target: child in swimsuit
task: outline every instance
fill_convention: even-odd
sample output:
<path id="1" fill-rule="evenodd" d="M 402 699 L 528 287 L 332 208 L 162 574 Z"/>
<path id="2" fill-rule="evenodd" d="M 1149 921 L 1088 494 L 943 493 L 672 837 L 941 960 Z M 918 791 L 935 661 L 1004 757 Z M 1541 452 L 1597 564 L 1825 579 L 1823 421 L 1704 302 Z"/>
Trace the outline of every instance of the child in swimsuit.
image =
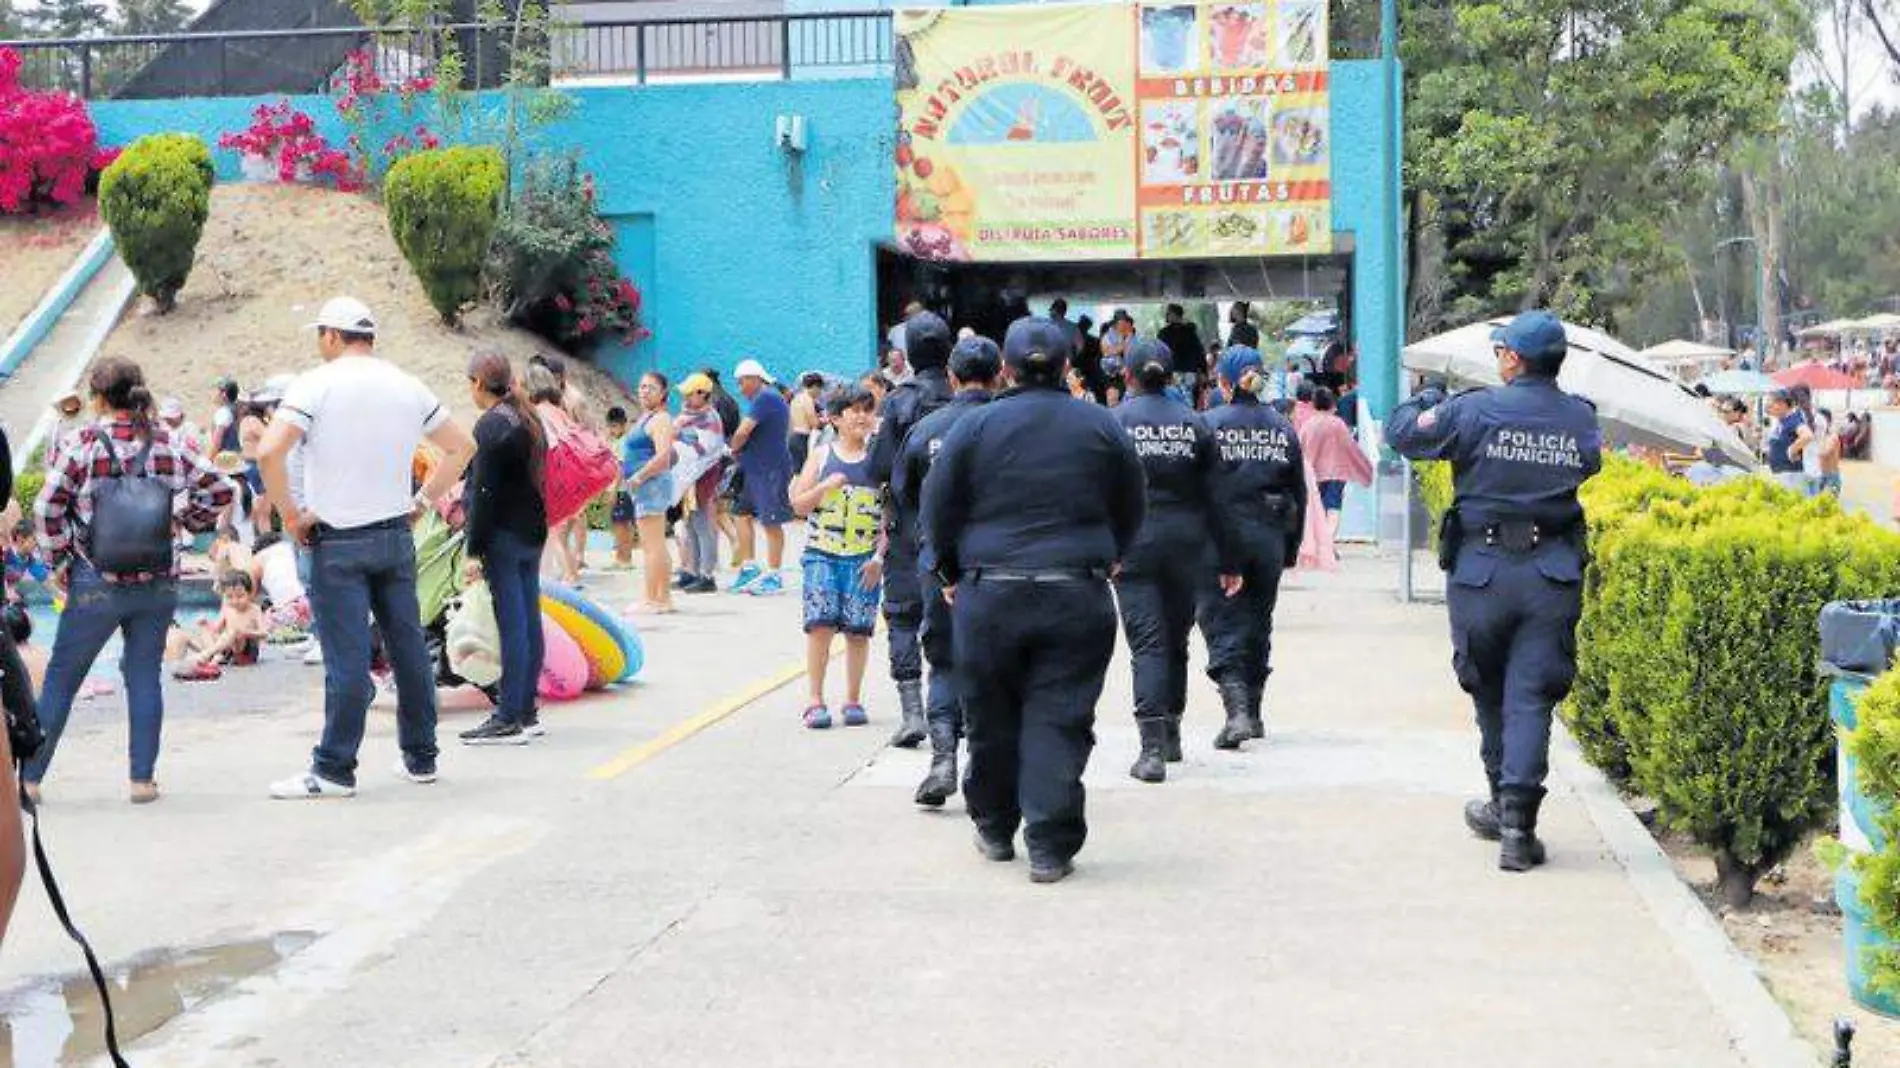
<path id="1" fill-rule="evenodd" d="M 226 572 L 219 580 L 218 586 L 223 604 L 217 620 L 202 622 L 184 638 L 189 655 L 177 673 L 182 678 L 209 680 L 218 677 L 220 665 L 251 666 L 257 664 L 262 641 L 269 634 L 269 622 L 255 596 L 255 587 L 251 576 L 244 572 Z M 183 632 L 174 627 L 174 643 Z"/>

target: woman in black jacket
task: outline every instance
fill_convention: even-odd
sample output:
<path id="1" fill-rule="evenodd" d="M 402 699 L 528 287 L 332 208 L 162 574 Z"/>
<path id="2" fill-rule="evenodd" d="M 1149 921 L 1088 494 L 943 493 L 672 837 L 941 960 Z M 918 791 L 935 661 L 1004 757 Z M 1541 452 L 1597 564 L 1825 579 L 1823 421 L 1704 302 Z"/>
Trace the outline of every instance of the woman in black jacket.
<path id="1" fill-rule="evenodd" d="M 472 358 L 468 369 L 472 399 L 482 414 L 474 429 L 477 450 L 467 478 L 465 543 L 471 571 L 485 574 L 496 609 L 502 667 L 499 705 L 486 722 L 459 735 L 470 745 L 523 744 L 540 730 L 535 706 L 536 689 L 544 657 L 540 609 L 539 566 L 549 534 L 543 488 L 547 446 L 539 416 L 517 385 L 507 356 L 485 352 Z"/>

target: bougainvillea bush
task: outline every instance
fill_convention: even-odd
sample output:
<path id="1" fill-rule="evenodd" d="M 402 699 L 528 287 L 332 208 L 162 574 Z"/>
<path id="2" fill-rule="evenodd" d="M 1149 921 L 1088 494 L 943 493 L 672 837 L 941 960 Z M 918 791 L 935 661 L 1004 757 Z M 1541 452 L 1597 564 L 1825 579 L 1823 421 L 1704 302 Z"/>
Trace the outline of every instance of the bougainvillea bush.
<path id="1" fill-rule="evenodd" d="M 641 321 L 642 294 L 634 282 L 621 273 L 613 257 L 614 233 L 600 217 L 592 181 L 572 161 L 535 164 L 527 169 L 497 233 L 488 273 L 510 319 L 571 353 L 585 354 L 612 340 L 628 345 L 649 336 Z"/>
<path id="2" fill-rule="evenodd" d="M 95 175 L 115 159 L 117 152 L 99 148 L 96 128 L 83 102 L 69 94 L 27 90 L 19 84 L 20 56 L 14 50 L 0 48 L 0 214 L 19 214 L 45 206 L 74 204 L 85 197 Z"/>
<path id="3" fill-rule="evenodd" d="M 219 139 L 219 148 L 264 161 L 273 168 L 279 181 L 289 183 L 304 181 L 328 181 L 340 191 L 351 192 L 363 188 L 365 178 L 348 153 L 332 146 L 318 131 L 311 116 L 284 100 L 274 104 L 261 104 L 254 108 L 250 125 L 243 130 L 224 134 Z"/>
<path id="4" fill-rule="evenodd" d="M 350 155 L 367 182 L 378 185 L 396 163 L 412 153 L 443 148 L 443 140 L 424 123 L 418 121 L 418 107 L 437 85 L 433 77 L 413 76 L 397 81 L 386 81 L 378 71 L 375 55 L 367 49 L 350 52 L 340 75 L 334 106 L 338 115 L 351 131 L 346 141 Z"/>

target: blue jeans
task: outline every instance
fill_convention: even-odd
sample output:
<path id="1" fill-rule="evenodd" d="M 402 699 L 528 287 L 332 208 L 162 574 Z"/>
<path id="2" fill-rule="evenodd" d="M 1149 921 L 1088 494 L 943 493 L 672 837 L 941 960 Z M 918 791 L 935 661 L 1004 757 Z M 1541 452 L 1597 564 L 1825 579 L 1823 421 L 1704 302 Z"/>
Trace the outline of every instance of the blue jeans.
<path id="1" fill-rule="evenodd" d="M 420 618 L 413 536 L 404 520 L 347 530 L 325 529 L 310 551 L 310 596 L 317 634 L 325 659 L 325 725 L 320 742 L 313 753 L 312 771 L 328 781 L 352 787 L 369 704 L 373 701 L 371 616 L 381 630 L 398 689 L 398 735 L 405 762 L 411 771 L 434 771 L 437 754 L 436 735 L 437 712 L 434 676 Z"/>
<path id="2" fill-rule="evenodd" d="M 123 635 L 121 666 L 128 708 L 130 780 L 152 782 L 160 746 L 163 715 L 161 667 L 166 637 L 177 605 L 176 583 L 168 579 L 139 584 L 108 584 L 88 564 L 74 562 L 66 608 L 60 617 L 38 710 L 46 740 L 38 755 L 25 769 L 24 780 L 38 784 L 45 775 L 70 714 L 72 703 L 97 657 L 115 632 Z"/>
<path id="3" fill-rule="evenodd" d="M 486 550 L 482 565 L 496 610 L 502 669 L 497 717 L 520 725 L 534 712 L 537 687 L 545 656 L 544 635 L 541 622 L 539 566 L 544 545 L 531 545 L 505 530 L 496 530 Z"/>

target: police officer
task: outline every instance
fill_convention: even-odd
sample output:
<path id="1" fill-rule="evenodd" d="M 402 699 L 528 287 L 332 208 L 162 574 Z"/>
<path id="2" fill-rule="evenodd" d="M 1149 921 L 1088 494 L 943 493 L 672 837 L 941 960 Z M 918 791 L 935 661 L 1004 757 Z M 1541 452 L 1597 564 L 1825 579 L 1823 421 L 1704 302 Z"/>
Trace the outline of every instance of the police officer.
<path id="1" fill-rule="evenodd" d="M 1067 877 L 1087 835 L 1082 778 L 1093 744 L 1094 711 L 1115 644 L 1116 612 L 1107 577 L 1133 544 L 1144 514 L 1143 473 L 1131 441 L 1106 410 L 1069 397 L 1062 389 L 1072 344 L 1064 329 L 1046 318 L 1024 318 L 1010 325 L 1003 354 L 1017 385 L 989 404 L 964 415 L 946 438 L 923 488 L 923 517 L 945 595 L 953 605 L 954 642 L 968 735 L 968 765 L 963 788 L 981 852 L 992 861 L 1013 860 L 1015 830 L 1023 823 L 1032 881 L 1049 884 Z"/>
<path id="2" fill-rule="evenodd" d="M 930 670 L 926 713 L 933 758 L 928 773 L 916 791 L 915 802 L 928 807 L 940 807 L 957 790 L 957 746 L 963 734 L 963 712 L 956 686 L 951 608 L 941 595 L 942 587 L 935 573 L 937 560 L 927 538 L 922 538 L 918 556 L 923 608 L 919 639 Z M 978 336 L 958 341 L 949 358 L 950 380 L 955 392 L 952 402 L 927 416 L 909 431 L 892 478 L 892 493 L 899 506 L 913 516 L 920 512 L 922 491 L 928 471 L 950 430 L 966 415 L 989 401 L 1001 371 L 1001 354 L 994 341 Z"/>
<path id="3" fill-rule="evenodd" d="M 1140 755 L 1129 772 L 1134 779 L 1155 784 L 1166 780 L 1166 763 L 1181 761 L 1180 724 L 1185 707 L 1188 672 L 1188 639 L 1195 620 L 1197 596 L 1205 573 L 1213 569 L 1206 495 L 1214 461 L 1213 440 L 1206 425 L 1173 391 L 1174 361 L 1171 349 L 1156 340 L 1142 339 L 1134 344 L 1130 362 L 1134 394 L 1113 412 L 1132 440 L 1146 474 L 1146 515 L 1135 546 L 1129 551 L 1116 584 L 1124 632 L 1130 650 L 1134 680 L 1135 717 L 1140 736 Z"/>
<path id="4" fill-rule="evenodd" d="M 1217 749 L 1238 749 L 1247 739 L 1264 737 L 1262 706 L 1264 686 L 1270 671 L 1271 631 L 1282 571 L 1297 558 L 1308 503 L 1303 458 L 1297 434 L 1287 418 L 1258 398 L 1264 380 L 1262 355 L 1252 347 L 1238 345 L 1228 348 L 1218 367 L 1219 386 L 1227 402 L 1203 416 L 1214 441 L 1215 465 L 1210 480 L 1210 510 L 1221 534 L 1215 539 L 1220 560 L 1218 568 L 1205 571 L 1198 609 L 1209 656 L 1208 673 L 1218 686 L 1227 720 L 1213 742 Z"/>
<path id="5" fill-rule="evenodd" d="M 1568 692 L 1575 674 L 1574 633 L 1580 615 L 1584 528 L 1577 488 L 1601 467 L 1600 435 L 1592 405 L 1557 388 L 1556 378 L 1568 348 L 1564 328 L 1554 316 L 1537 310 L 1519 315 L 1492 337 L 1504 387 L 1469 391 L 1447 401 L 1442 388 L 1428 387 L 1395 409 L 1386 432 L 1390 446 L 1411 459 L 1445 459 L 1453 464 L 1455 499 L 1441 529 L 1441 560 L 1449 565 L 1448 603 L 1457 678 L 1474 703 L 1490 797 L 1466 805 L 1465 822 L 1478 837 L 1500 841 L 1500 868 L 1519 873 L 1544 862 L 1544 847 L 1535 834 L 1546 774 L 1552 709 Z"/>
<path id="6" fill-rule="evenodd" d="M 922 688 L 923 665 L 918 635 L 923 613 L 917 558 L 917 518 L 915 510 L 900 506 L 889 492 L 893 472 L 907 434 L 924 416 L 950 402 L 952 392 L 945 366 L 953 342 L 948 326 L 936 314 L 921 310 L 905 321 L 906 353 L 915 375 L 892 391 L 883 401 L 880 426 L 872 450 L 872 477 L 885 489 L 883 558 L 885 581 L 883 610 L 889 633 L 890 670 L 899 694 L 902 719 L 889 744 L 904 748 L 915 747 L 927 737 L 927 727 Z"/>

